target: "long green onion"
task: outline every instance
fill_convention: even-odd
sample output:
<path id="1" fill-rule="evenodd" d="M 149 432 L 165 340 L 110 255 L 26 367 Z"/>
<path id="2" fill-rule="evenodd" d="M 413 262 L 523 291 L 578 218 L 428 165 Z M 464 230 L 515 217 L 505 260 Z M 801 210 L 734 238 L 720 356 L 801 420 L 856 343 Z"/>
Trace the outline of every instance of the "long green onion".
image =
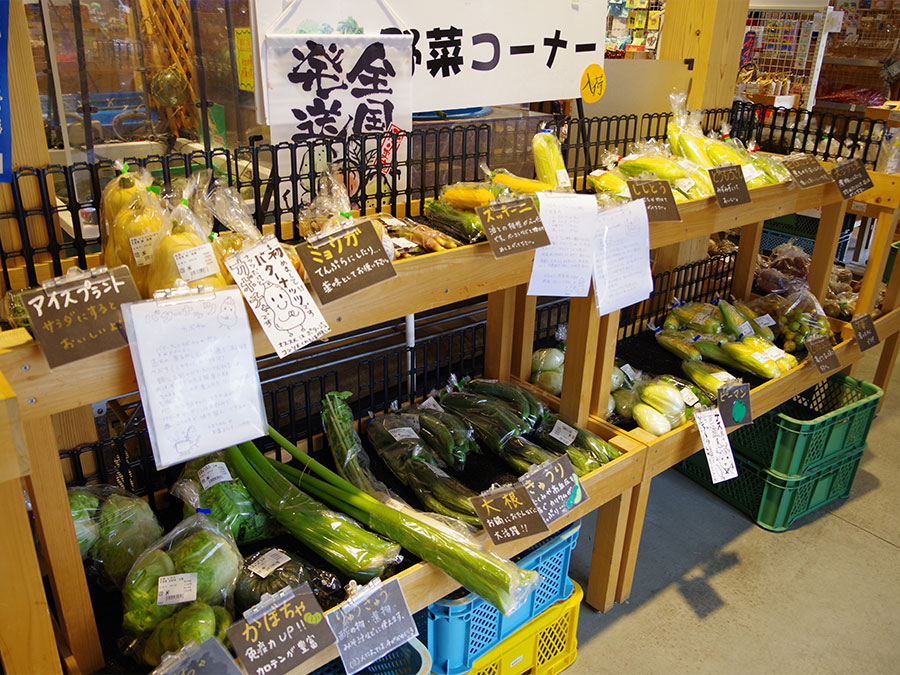
<path id="1" fill-rule="evenodd" d="M 314 460 L 270 427 L 270 436 L 309 471 L 274 469 L 280 473 L 298 481 L 299 486 L 348 514 L 352 513 L 359 521 L 380 534 L 396 542 L 419 558 L 435 565 L 469 590 L 479 595 L 507 615 L 515 611 L 526 598 L 531 588 L 539 579 L 537 572 L 522 569 L 511 562 L 484 550 L 477 542 L 452 530 L 428 524 L 411 515 L 397 510 L 380 502 Z"/>

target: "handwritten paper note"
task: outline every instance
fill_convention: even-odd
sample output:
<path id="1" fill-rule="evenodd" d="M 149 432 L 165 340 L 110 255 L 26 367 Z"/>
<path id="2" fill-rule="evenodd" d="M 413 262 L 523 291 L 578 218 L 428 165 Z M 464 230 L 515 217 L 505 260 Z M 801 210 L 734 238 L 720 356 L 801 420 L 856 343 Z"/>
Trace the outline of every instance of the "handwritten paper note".
<path id="1" fill-rule="evenodd" d="M 528 291 L 528 295 L 559 297 L 584 297 L 589 293 L 592 267 L 592 243 L 597 221 L 597 203 L 594 195 L 584 195 L 546 192 L 538 195 L 540 202 L 540 216 L 552 245 L 536 249 Z"/>
<path id="2" fill-rule="evenodd" d="M 267 424 L 249 324 L 241 293 L 236 287 L 219 291 L 163 300 L 153 300 L 123 305 L 123 316 L 156 464 L 160 468 L 192 459 L 234 444 L 255 439 L 266 434 Z"/>
<path id="3" fill-rule="evenodd" d="M 711 481 L 715 484 L 738 476 L 733 454 L 721 414 L 717 408 L 702 410 L 694 410 L 694 421 L 698 429 L 710 469 Z"/>
<path id="4" fill-rule="evenodd" d="M 225 263 L 280 358 L 284 357 L 317 340 L 330 332 L 330 328 L 308 290 L 280 244 L 273 236 L 267 236 L 263 241 L 227 258 Z"/>
<path id="5" fill-rule="evenodd" d="M 599 224 L 593 244 L 593 276 L 595 297 L 599 314 L 604 315 L 648 298 L 653 289 L 653 283 L 650 265 L 649 222 L 643 200 L 638 200 L 617 208 L 601 211 L 598 216 Z"/>

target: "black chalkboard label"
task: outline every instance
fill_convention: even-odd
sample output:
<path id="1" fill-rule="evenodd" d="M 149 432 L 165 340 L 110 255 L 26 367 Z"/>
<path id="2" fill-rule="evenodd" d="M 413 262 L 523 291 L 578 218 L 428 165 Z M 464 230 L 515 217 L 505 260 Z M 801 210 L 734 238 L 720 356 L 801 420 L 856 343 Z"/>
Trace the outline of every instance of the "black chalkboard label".
<path id="1" fill-rule="evenodd" d="M 655 180 L 641 181 L 629 180 L 627 184 L 633 200 L 644 199 L 649 222 L 672 221 L 682 221 L 669 181 L 664 180 Z"/>
<path id="2" fill-rule="evenodd" d="M 520 484 L 485 492 L 470 499 L 478 516 L 492 541 L 498 544 L 523 538 L 549 531 L 525 486 Z"/>
<path id="3" fill-rule="evenodd" d="M 858 343 L 860 351 L 865 351 L 878 345 L 880 341 L 875 325 L 870 314 L 864 313 L 853 318 L 851 322 L 855 337 Z"/>
<path id="4" fill-rule="evenodd" d="M 553 460 L 534 467 L 519 480 L 526 488 L 538 512 L 545 523 L 549 525 L 558 520 L 587 498 L 587 494 L 581 485 L 574 468 L 566 454 Z"/>
<path id="5" fill-rule="evenodd" d="M 476 208 L 476 212 L 482 222 L 486 237 L 496 259 L 519 252 L 537 249 L 551 244 L 532 198 L 526 198 L 513 201 L 496 203 Z"/>
<path id="6" fill-rule="evenodd" d="M 832 177 L 845 200 L 850 199 L 874 187 L 874 184 L 868 172 L 860 160 L 856 159 L 851 160 L 837 164 L 832 171 Z"/>
<path id="7" fill-rule="evenodd" d="M 819 337 L 810 338 L 805 341 L 805 346 L 811 359 L 818 369 L 820 373 L 824 374 L 834 370 L 840 368 L 841 364 L 834 350 L 830 337 L 826 336 L 817 336 Z"/>
<path id="8" fill-rule="evenodd" d="M 748 203 L 751 201 L 745 178 L 738 164 L 709 168 L 709 173 L 718 203 L 721 209 Z"/>
<path id="9" fill-rule="evenodd" d="M 736 385 L 722 387 L 718 389 L 717 396 L 718 407 L 724 424 L 726 428 L 733 428 L 753 423 L 750 399 L 750 385 L 745 383 Z"/>
<path id="10" fill-rule="evenodd" d="M 790 174 L 793 180 L 803 189 L 814 187 L 832 182 L 832 179 L 819 162 L 811 155 L 804 154 L 797 156 L 789 156 L 783 160 L 783 164 Z"/>
<path id="11" fill-rule="evenodd" d="M 165 658 L 159 667 L 153 671 L 153 675 L 242 675 L 241 671 L 228 651 L 217 638 L 211 637 L 198 646 L 191 644 L 171 657 Z"/>

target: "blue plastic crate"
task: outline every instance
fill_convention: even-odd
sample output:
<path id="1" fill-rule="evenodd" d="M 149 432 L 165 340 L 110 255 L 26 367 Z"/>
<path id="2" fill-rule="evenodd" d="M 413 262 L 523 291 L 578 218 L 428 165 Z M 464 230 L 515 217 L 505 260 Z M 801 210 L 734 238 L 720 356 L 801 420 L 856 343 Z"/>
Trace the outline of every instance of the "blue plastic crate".
<path id="1" fill-rule="evenodd" d="M 577 542 L 581 522 L 576 522 L 525 552 L 517 562 L 523 568 L 538 571 L 542 577 L 540 584 L 530 594 L 524 605 L 511 616 L 505 616 L 483 599 L 472 593 L 466 593 L 460 597 L 453 595 L 434 603 L 415 615 L 422 641 L 427 638 L 427 646 L 432 658 L 432 673 L 439 675 L 456 675 L 469 671 L 476 660 L 495 647 L 504 639 L 555 603 L 569 598 L 573 591 L 573 585 L 568 573 L 571 554 Z"/>

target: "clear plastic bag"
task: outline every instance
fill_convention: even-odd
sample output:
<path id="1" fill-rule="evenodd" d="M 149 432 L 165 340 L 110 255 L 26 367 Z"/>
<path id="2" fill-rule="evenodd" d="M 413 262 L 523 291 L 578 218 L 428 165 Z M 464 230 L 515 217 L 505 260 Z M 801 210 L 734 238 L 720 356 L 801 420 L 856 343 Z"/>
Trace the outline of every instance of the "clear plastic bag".
<path id="1" fill-rule="evenodd" d="M 803 349 L 807 340 L 813 337 L 822 336 L 832 337 L 833 333 L 823 308 L 816 298 L 805 285 L 788 294 L 781 306 L 777 319 L 784 342 L 783 347 L 785 351 L 791 353 Z"/>
<path id="2" fill-rule="evenodd" d="M 230 606 L 233 592 L 242 563 L 242 557 L 229 531 L 205 515 L 198 514 L 184 520 L 168 534 L 157 541 L 139 556 L 129 571 L 122 590 L 123 604 L 123 626 L 126 632 L 145 636 L 164 620 L 195 600 L 212 605 Z M 196 598 L 172 604 L 158 604 L 160 577 L 196 573 Z"/>
<path id="3" fill-rule="evenodd" d="M 110 226 L 110 234 L 107 239 L 104 260 L 107 267 L 111 269 L 119 265 L 126 265 L 130 270 L 138 290 L 142 297 L 148 297 L 148 286 L 158 234 L 165 228 L 166 217 L 155 188 L 147 187 L 142 192 L 134 193 L 130 202 L 118 211 Z"/>
<path id="4" fill-rule="evenodd" d="M 170 492 L 184 502 L 184 518 L 199 512 L 207 512 L 212 519 L 226 526 L 239 545 L 269 539 L 280 531 L 277 523 L 262 506 L 255 501 L 235 473 L 222 451 L 192 460 L 186 464 L 178 481 L 172 485 Z"/>
<path id="5" fill-rule="evenodd" d="M 323 610 L 328 610 L 343 601 L 344 593 L 340 579 L 330 571 L 314 566 L 296 554 L 283 548 L 269 547 L 256 552 L 245 559 L 236 586 L 234 596 L 237 613 L 240 614 L 260 602 L 262 595 L 266 593 L 273 594 L 287 586 L 295 587 L 307 582 Z"/>
<path id="6" fill-rule="evenodd" d="M 619 451 L 602 439 L 586 429 L 577 426 L 553 413 L 547 413 L 542 418 L 532 436 L 540 445 L 550 451 L 560 454 L 566 453 L 579 476 L 585 475 L 620 456 Z M 569 442 L 565 442 L 569 439 L 562 431 L 574 430 L 577 435 Z M 560 425 L 564 425 L 561 431 Z"/>
<path id="7" fill-rule="evenodd" d="M 110 247 L 111 229 L 119 213 L 129 207 L 135 199 L 141 200 L 147 196 L 147 189 L 152 183 L 152 177 L 146 169 L 140 168 L 134 168 L 117 160 L 114 164 L 117 173 L 104 188 L 101 197 L 101 223 L 104 233 L 107 237 L 106 246 L 104 252 L 105 256 L 114 256 L 110 258 L 105 258 L 105 264 L 110 267 L 125 263 L 116 257 L 116 245 Z"/>
<path id="8" fill-rule="evenodd" d="M 142 661 L 149 666 L 159 666 L 164 654 L 177 652 L 190 643 L 200 645 L 210 638 L 215 637 L 226 647 L 229 643 L 226 631 L 234 621 L 234 617 L 225 607 L 218 605 L 213 606 L 197 600 L 180 609 L 173 615 L 161 621 L 144 641 L 139 640 L 134 643 L 132 653 L 139 654 Z"/>
<path id="9" fill-rule="evenodd" d="M 531 376 L 528 381 L 555 396 L 559 396 L 562 389 L 565 365 L 565 355 L 562 350 L 555 348 L 537 349 L 532 356 Z"/>
<path id="10" fill-rule="evenodd" d="M 147 502 L 117 487 L 105 485 L 70 488 L 68 492 L 69 503 L 82 558 L 87 564 L 90 572 L 105 583 L 110 583 L 117 588 L 121 586 L 133 563 L 142 552 L 162 535 L 162 529 Z"/>
<path id="11" fill-rule="evenodd" d="M 405 407 L 400 411 L 403 416 L 415 416 L 419 435 L 441 460 L 455 470 L 464 470 L 467 456 L 480 450 L 475 439 L 475 431 L 458 416 L 445 410 L 415 405 Z"/>
<path id="12" fill-rule="evenodd" d="M 348 191 L 341 178 L 341 173 L 339 165 L 329 165 L 326 170 L 319 178 L 316 195 L 307 208 L 300 213 L 300 227 L 302 236 L 309 236 L 313 234 L 331 229 L 340 229 L 344 224 L 348 224 L 352 216 L 352 208 Z"/>
<path id="13" fill-rule="evenodd" d="M 440 191 L 440 200 L 446 204 L 455 208 L 473 212 L 474 208 L 486 206 L 492 202 L 496 197 L 491 183 L 479 182 L 459 182 L 449 185 L 443 186 Z M 502 184 L 496 187 L 503 188 Z"/>
<path id="14" fill-rule="evenodd" d="M 560 141 L 550 129 L 542 129 L 532 137 L 532 149 L 536 175 L 538 180 L 554 188 L 571 189 L 571 182 L 562 153 Z"/>

